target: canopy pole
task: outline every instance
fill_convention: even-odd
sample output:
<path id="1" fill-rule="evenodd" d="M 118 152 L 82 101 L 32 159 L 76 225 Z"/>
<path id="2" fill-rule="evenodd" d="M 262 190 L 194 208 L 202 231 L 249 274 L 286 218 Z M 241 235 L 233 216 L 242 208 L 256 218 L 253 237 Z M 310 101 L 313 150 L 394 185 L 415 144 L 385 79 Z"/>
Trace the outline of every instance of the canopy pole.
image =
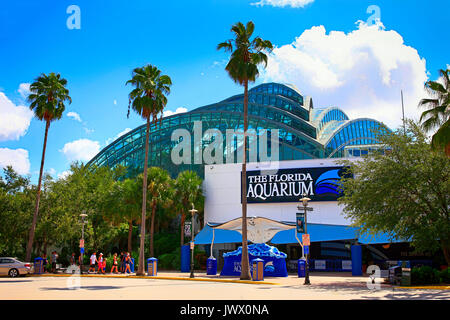
<path id="1" fill-rule="evenodd" d="M 215 230 L 216 229 L 212 228 L 213 230 L 213 234 L 210 250 L 210 258 L 214 258 L 213 253 L 213 246 L 215 235 Z"/>

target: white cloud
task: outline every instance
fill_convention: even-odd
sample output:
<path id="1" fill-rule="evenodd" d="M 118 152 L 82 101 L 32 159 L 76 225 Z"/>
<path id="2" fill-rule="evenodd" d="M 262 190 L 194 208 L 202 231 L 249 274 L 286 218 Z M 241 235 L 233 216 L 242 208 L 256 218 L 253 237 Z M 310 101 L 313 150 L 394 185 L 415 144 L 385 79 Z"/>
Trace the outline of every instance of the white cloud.
<path id="1" fill-rule="evenodd" d="M 68 111 L 67 116 L 70 117 L 79 122 L 82 122 L 81 118 L 79 114 L 75 112 L 69 112 Z"/>
<path id="2" fill-rule="evenodd" d="M 12 166 L 15 171 L 21 175 L 25 175 L 30 173 L 30 162 L 28 156 L 28 151 L 24 149 L 18 149 L 0 148 L 0 167 L 4 168 L 9 165 Z"/>
<path id="3" fill-rule="evenodd" d="M 188 111 L 187 109 L 183 107 L 178 107 L 180 108 L 177 108 L 175 112 L 168 110 L 164 111 L 163 116 L 164 117 L 170 116 L 176 114 L 180 113 L 184 113 Z"/>
<path id="4" fill-rule="evenodd" d="M 316 0 L 259 0 L 261 1 L 255 3 L 251 3 L 251 5 L 259 6 L 270 5 L 268 6 L 278 7 L 282 7 L 289 6 L 294 8 L 298 8 L 303 7 L 310 3 L 314 2 Z"/>
<path id="5" fill-rule="evenodd" d="M 68 177 L 72 172 L 70 170 L 66 170 L 62 172 L 57 175 L 57 178 L 60 179 L 64 179 Z"/>
<path id="6" fill-rule="evenodd" d="M 108 138 L 105 143 L 106 145 L 110 145 L 109 144 L 117 139 L 123 135 L 127 133 L 132 130 L 131 128 L 127 128 L 125 129 L 119 133 L 114 137 L 112 138 Z"/>
<path id="7" fill-rule="evenodd" d="M 66 143 L 63 148 L 59 151 L 65 155 L 69 161 L 74 161 L 78 160 L 83 161 L 88 161 L 92 159 L 100 150 L 100 145 L 98 141 L 94 141 L 87 139 L 80 139 L 72 142 Z"/>
<path id="8" fill-rule="evenodd" d="M 28 107 L 22 106 L 17 106 L 2 92 L 0 92 L 0 141 L 15 140 L 19 140 L 19 138 L 25 135 L 30 124 L 31 118 L 33 117 L 33 113 Z"/>
<path id="9" fill-rule="evenodd" d="M 30 83 L 20 83 L 18 91 L 22 98 L 27 98 L 27 97 L 30 93 Z"/>
<path id="10" fill-rule="evenodd" d="M 54 176 L 56 174 L 56 170 L 54 168 L 50 168 L 50 169 L 46 171 L 46 172 L 52 176 Z"/>
<path id="11" fill-rule="evenodd" d="M 117 106 L 117 100 L 115 98 L 113 102 L 115 106 L 116 104 Z"/>
<path id="12" fill-rule="evenodd" d="M 384 122 L 393 129 L 397 128 L 401 123 L 402 114 L 400 89 L 404 91 L 405 117 L 417 119 L 420 112 L 417 106 L 420 99 L 426 96 L 423 86 L 427 80 L 426 63 L 414 48 L 405 44 L 402 36 L 393 30 L 386 31 L 381 22 L 370 27 L 362 21 L 358 21 L 356 30 L 348 33 L 333 30 L 327 34 L 324 26 L 316 26 L 304 31 L 293 43 L 275 48 L 269 58 L 268 66 L 262 73 L 262 80 L 291 83 L 297 86 L 303 94 L 313 97 L 314 107 L 336 106 L 344 110 L 351 118 L 362 117 L 370 117 Z"/>

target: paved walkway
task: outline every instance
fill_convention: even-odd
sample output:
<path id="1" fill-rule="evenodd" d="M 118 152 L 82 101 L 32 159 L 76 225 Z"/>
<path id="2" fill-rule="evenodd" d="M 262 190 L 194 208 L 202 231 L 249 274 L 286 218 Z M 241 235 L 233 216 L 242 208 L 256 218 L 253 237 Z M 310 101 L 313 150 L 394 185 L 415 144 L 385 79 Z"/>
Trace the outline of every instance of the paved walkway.
<path id="1" fill-rule="evenodd" d="M 27 299 L 69 299 L 108 300 L 112 299 L 191 300 L 274 300 L 349 299 L 419 299 L 426 300 L 431 299 L 450 300 L 450 290 L 444 288 L 432 289 L 402 288 L 384 284 L 375 289 L 368 289 L 367 284 L 368 277 L 352 277 L 350 273 L 312 273 L 310 277 L 311 285 L 307 286 L 303 285 L 304 279 L 293 275 L 283 278 L 267 278 L 263 281 L 241 281 L 236 277 L 207 276 L 204 272 L 195 272 L 196 278 L 190 280 L 189 273 L 167 272 L 159 272 L 157 277 L 126 275 L 98 275 L 94 274 L 75 277 L 65 274 L 34 276 L 15 278 L 0 278 L 0 299 L 4 300 Z"/>

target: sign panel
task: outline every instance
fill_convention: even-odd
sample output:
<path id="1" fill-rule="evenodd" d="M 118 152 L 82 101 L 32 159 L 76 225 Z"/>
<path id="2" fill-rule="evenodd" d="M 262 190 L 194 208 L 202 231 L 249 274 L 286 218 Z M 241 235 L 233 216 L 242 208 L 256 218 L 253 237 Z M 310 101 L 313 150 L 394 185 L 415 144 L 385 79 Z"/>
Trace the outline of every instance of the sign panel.
<path id="1" fill-rule="evenodd" d="M 308 234 L 303 234 L 302 237 L 302 244 L 305 246 L 310 246 L 310 235 Z"/>
<path id="2" fill-rule="evenodd" d="M 305 218 L 303 213 L 297 213 L 296 221 L 297 229 L 297 233 L 304 233 L 305 231 Z"/>
<path id="3" fill-rule="evenodd" d="M 352 264 L 351 262 L 353 261 L 349 260 L 342 260 L 342 270 L 347 270 L 351 271 L 352 269 Z"/>
<path id="4" fill-rule="evenodd" d="M 85 250 L 84 252 L 84 247 L 81 247 L 80 249 L 80 253 L 83 254 L 84 254 Z"/>
<path id="5" fill-rule="evenodd" d="M 80 243 L 79 246 L 80 248 L 84 248 L 84 239 L 80 239 Z"/>
<path id="6" fill-rule="evenodd" d="M 338 167 L 325 167 L 307 168 L 281 169 L 271 172 L 258 170 L 254 171 L 247 171 L 247 203 L 284 202 L 298 202 L 304 192 L 312 201 L 337 201 L 338 197 L 342 196 L 342 191 L 340 188 L 340 179 L 348 175 L 346 172 L 347 167 L 340 166 Z"/>
<path id="7" fill-rule="evenodd" d="M 193 250 L 195 245 L 194 242 L 190 242 L 190 249 Z"/>
<path id="8" fill-rule="evenodd" d="M 314 261 L 315 263 L 315 269 L 318 270 L 325 270 L 326 268 L 326 260 L 316 260 Z"/>
<path id="9" fill-rule="evenodd" d="M 187 237 L 191 237 L 191 222 L 185 222 L 184 229 L 184 235 Z"/>
<path id="10" fill-rule="evenodd" d="M 309 245 L 306 245 L 302 248 L 304 248 L 304 253 L 305 255 L 309 254 Z"/>

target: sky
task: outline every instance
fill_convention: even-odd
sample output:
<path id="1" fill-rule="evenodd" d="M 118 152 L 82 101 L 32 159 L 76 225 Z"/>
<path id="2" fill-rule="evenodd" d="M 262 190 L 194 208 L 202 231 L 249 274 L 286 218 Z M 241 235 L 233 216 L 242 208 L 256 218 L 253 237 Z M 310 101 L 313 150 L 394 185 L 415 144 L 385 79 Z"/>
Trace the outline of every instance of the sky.
<path id="1" fill-rule="evenodd" d="M 45 124 L 34 117 L 26 100 L 30 84 L 42 73 L 57 72 L 67 80 L 72 103 L 68 105 L 61 120 L 52 122 L 49 131 L 44 170 L 56 178 L 66 175 L 71 163 L 78 160 L 85 163 L 120 135 L 145 122 L 133 112 L 127 120 L 128 94 L 132 88 L 125 85 L 133 69 L 151 63 L 172 78 L 173 85 L 168 99 L 167 114 L 191 110 L 243 92 L 227 75 L 224 69 L 229 54 L 216 50 L 217 44 L 232 37 L 230 29 L 235 22 L 255 22 L 255 34 L 272 42 L 275 48 L 271 54 L 266 69 L 260 68 L 260 76 L 254 85 L 270 81 L 294 84 L 304 96 L 311 96 L 315 107 L 337 106 L 345 111 L 350 118 L 365 117 L 377 119 L 395 130 L 401 123 L 401 89 L 403 93 L 406 117 L 418 119 L 420 112 L 416 104 L 426 95 L 423 86 L 426 81 L 438 79 L 438 70 L 449 67 L 450 44 L 445 37 L 448 24 L 442 13 L 450 12 L 450 1 L 386 0 L 267 0 L 138 1 L 90 0 L 6 1 L 0 8 L 0 167 L 10 165 L 21 174 L 30 176 L 34 184 L 38 179 L 45 128 Z"/>

